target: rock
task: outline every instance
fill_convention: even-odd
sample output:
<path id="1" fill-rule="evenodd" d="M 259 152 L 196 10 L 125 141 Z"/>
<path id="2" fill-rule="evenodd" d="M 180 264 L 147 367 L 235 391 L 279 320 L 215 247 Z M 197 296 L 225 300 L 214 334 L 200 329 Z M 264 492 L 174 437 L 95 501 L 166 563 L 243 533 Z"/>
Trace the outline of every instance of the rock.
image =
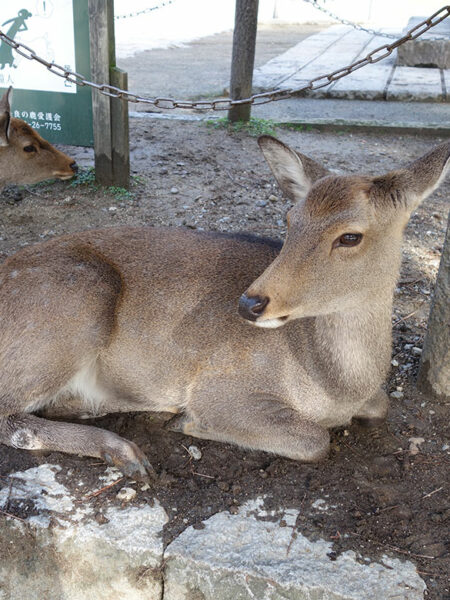
<path id="1" fill-rule="evenodd" d="M 362 563 L 357 561 L 355 553 L 350 551 L 332 557 L 332 543 L 324 540 L 310 541 L 299 532 L 296 537 L 291 534 L 298 515 L 297 511 L 286 511 L 282 517 L 287 526 L 280 527 L 280 521 L 262 521 L 257 519 L 267 514 L 261 507 L 263 500 L 249 502 L 238 510 L 237 514 L 219 513 L 204 522 L 205 528 L 200 530 L 189 527 L 167 547 L 165 555 L 166 564 L 164 594 L 164 600 L 186 600 L 190 598 L 205 600 L 250 600 L 266 598 L 270 600 L 299 600 L 303 598 L 326 598 L 330 600 L 366 600 L 368 588 L 371 598 L 395 598 L 399 600 L 422 600 L 426 586 L 411 562 L 394 559 L 384 556 L 377 562 Z"/>
<path id="2" fill-rule="evenodd" d="M 170 189 L 170 193 L 174 195 L 179 193 L 179 189 L 177 187 L 173 187 Z"/>
<path id="3" fill-rule="evenodd" d="M 398 391 L 398 390 L 390 393 L 390 396 L 395 399 L 399 399 L 403 398 L 403 394 L 404 395 L 402 391 Z"/>
<path id="4" fill-rule="evenodd" d="M 195 460 L 197 461 L 201 459 L 202 457 L 202 453 L 198 447 L 194 445 L 192 445 L 188 447 L 188 449 L 189 455 Z"/>
<path id="5" fill-rule="evenodd" d="M 422 349 L 418 347 L 413 347 L 412 350 L 412 354 L 416 356 L 420 356 L 422 353 Z"/>
<path id="6" fill-rule="evenodd" d="M 425 442 L 425 439 L 421 437 L 412 437 L 408 439 L 409 443 L 409 450 L 410 454 L 415 455 L 419 453 L 420 449 L 419 450 L 419 445 Z"/>
<path id="7" fill-rule="evenodd" d="M 55 475 L 62 470 L 60 466 L 45 464 L 26 471 L 12 474 L 14 485 L 10 491 L 8 483 L 0 492 L 0 509 L 7 502 L 30 507 L 30 515 L 22 520 L 2 517 L 0 521 L 0 535 L 2 551 L 0 566 L 0 598 L 11 600 L 85 600 L 92 598 L 99 600 L 112 600 L 123 598 L 130 600 L 145 600 L 162 597 L 160 568 L 163 554 L 162 529 L 167 520 L 166 512 L 155 502 L 155 507 L 110 507 L 101 514 L 94 510 L 96 499 L 72 496 L 66 487 L 57 481 Z"/>
<path id="8" fill-rule="evenodd" d="M 416 39 L 407 42 L 398 48 L 397 65 L 416 67 L 435 67 L 441 69 L 450 69 L 450 25 L 447 21 L 443 21 Z M 424 17 L 411 17 L 405 29 L 404 34 L 426 18 Z M 442 39 L 432 39 L 438 37 Z"/>
<path id="9" fill-rule="evenodd" d="M 124 487 L 120 489 L 121 490 L 117 493 L 116 497 L 119 501 L 126 502 L 128 502 L 135 498 L 137 494 L 136 490 L 132 488 L 128 487 Z"/>

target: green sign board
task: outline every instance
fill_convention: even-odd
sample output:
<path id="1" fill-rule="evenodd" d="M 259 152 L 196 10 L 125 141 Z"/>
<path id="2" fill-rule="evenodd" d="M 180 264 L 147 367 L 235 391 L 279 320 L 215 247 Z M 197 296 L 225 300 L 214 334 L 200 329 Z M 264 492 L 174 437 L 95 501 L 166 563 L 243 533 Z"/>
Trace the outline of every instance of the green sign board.
<path id="1" fill-rule="evenodd" d="M 13 85 L 12 116 L 26 121 L 51 143 L 93 146 L 92 108 L 91 91 L 88 87 L 79 87 L 52 73 L 35 60 L 28 60 L 19 54 L 2 40 L 0 44 L 0 94 Z M 0 24 L 2 32 L 17 42 L 23 43 L 48 62 L 53 62 L 71 71 L 90 77 L 88 0 L 9 0 L 0 3 Z"/>

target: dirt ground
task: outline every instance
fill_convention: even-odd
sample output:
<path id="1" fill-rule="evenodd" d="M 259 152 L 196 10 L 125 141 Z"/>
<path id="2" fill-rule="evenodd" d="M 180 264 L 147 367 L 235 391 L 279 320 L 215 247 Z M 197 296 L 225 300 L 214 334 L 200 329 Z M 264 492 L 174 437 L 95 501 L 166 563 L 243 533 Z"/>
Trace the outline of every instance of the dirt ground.
<path id="1" fill-rule="evenodd" d="M 193 439 L 162 430 L 163 416 L 148 414 L 109 416 L 95 422 L 137 443 L 145 451 L 158 473 L 158 484 L 143 492 L 139 484 L 129 484 L 139 490 L 134 503 L 152 502 L 156 497 L 170 516 L 164 535 L 166 544 L 190 524 L 201 529 L 203 520 L 222 510 L 236 511 L 239 504 L 262 495 L 268 508 L 280 512 L 293 507 L 301 511 L 295 527 L 311 539 L 319 537 L 333 541 L 332 561 L 341 552 L 352 548 L 363 557 L 380 557 L 384 554 L 414 562 L 428 586 L 427 599 L 449 599 L 450 505 L 448 486 L 450 455 L 448 443 L 448 407 L 418 393 L 414 386 L 432 293 L 445 231 L 450 179 L 417 210 L 406 231 L 403 267 L 395 296 L 393 365 L 385 389 L 395 393 L 386 425 L 369 431 L 353 425 L 333 431 L 330 456 L 318 465 L 307 465 L 261 452 L 248 451 L 226 444 Z M 185 226 L 196 229 L 252 232 L 281 238 L 285 232 L 284 216 L 290 204 L 283 198 L 257 147 L 256 138 L 244 132 L 232 133 L 197 123 L 156 121 L 148 119 L 131 120 L 133 185 L 131 191 L 96 189 L 86 170 L 74 181 L 41 184 L 1 195 L 0 252 L 3 258 L 23 246 L 67 232 L 126 224 Z M 431 137 L 337 133 L 276 129 L 278 137 L 331 168 L 350 173 L 383 173 L 419 156 L 443 140 Z M 8 483 L 7 474 L 43 463 L 60 463 L 65 484 L 80 498 L 101 486 L 98 478 L 106 468 L 96 460 L 57 454 L 31 454 L 0 446 L 0 485 Z M 97 496 L 98 519 L 108 505 L 116 504 L 120 483 Z M 194 462 L 186 450 L 192 443 L 201 450 L 202 458 Z M 83 165 L 90 156 L 79 148 L 70 150 Z M 321 498 L 333 509 L 322 512 L 312 505 Z M 409 438 L 424 438 L 415 454 Z M 8 511 L 20 510 L 11 502 Z"/>

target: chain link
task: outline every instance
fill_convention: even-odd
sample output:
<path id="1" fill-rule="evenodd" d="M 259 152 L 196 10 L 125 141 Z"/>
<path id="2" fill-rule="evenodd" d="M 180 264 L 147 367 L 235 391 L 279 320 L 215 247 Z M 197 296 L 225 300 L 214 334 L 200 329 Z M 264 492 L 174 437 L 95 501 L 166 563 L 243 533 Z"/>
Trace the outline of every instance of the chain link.
<path id="1" fill-rule="evenodd" d="M 157 5 L 144 9 L 137 11 L 133 13 L 129 13 L 115 16 L 115 19 L 123 19 L 130 18 L 138 16 L 149 13 L 156 10 L 172 4 L 176 1 L 174 0 L 165 0 Z"/>
<path id="2" fill-rule="evenodd" d="M 162 97 L 150 98 L 142 97 L 137 94 L 106 84 L 98 84 L 89 81 L 81 75 L 40 57 L 29 47 L 10 38 L 0 30 L 0 39 L 9 45 L 21 55 L 29 60 L 34 60 L 43 65 L 51 72 L 78 86 L 87 86 L 97 90 L 102 94 L 112 98 L 116 98 L 135 103 L 145 103 L 164 110 L 180 109 L 221 111 L 228 110 L 234 106 L 246 104 L 258 105 L 289 98 L 298 95 L 303 92 L 319 89 L 369 64 L 375 63 L 389 56 L 396 48 L 410 40 L 415 39 L 450 16 L 450 4 L 442 8 L 407 32 L 404 36 L 398 39 L 394 43 L 384 45 L 375 49 L 364 58 L 328 74 L 319 76 L 300 87 L 291 89 L 278 89 L 253 95 L 249 98 L 234 100 L 227 98 L 223 98 L 212 100 L 188 101 Z"/>
<path id="3" fill-rule="evenodd" d="M 318 4 L 317 0 L 302 0 L 305 2 L 310 4 L 320 11 L 328 15 L 334 20 L 339 22 L 345 25 L 350 26 L 355 29 L 361 31 L 374 35 L 388 38 L 392 39 L 396 39 L 399 37 L 397 35 L 391 34 L 386 33 L 369 28 L 364 27 L 346 19 L 340 17 L 323 6 Z M 439 36 L 441 37 L 430 38 L 426 41 L 435 41 L 445 39 L 444 36 Z"/>

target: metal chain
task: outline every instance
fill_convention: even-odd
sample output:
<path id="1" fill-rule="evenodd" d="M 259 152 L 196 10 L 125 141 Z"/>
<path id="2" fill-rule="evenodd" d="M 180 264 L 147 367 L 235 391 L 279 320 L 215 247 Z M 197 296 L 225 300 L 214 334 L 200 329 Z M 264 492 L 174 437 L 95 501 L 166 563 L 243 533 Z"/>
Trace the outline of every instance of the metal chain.
<path id="1" fill-rule="evenodd" d="M 175 0 L 165 0 L 157 5 L 144 9 L 137 11 L 133 13 L 129 13 L 115 16 L 115 19 L 124 19 L 138 16 L 149 13 L 156 10 L 172 4 L 173 4 Z"/>
<path id="2" fill-rule="evenodd" d="M 369 64 L 376 63 L 390 55 L 396 48 L 408 41 L 415 39 L 445 19 L 450 15 L 450 4 L 442 8 L 407 32 L 403 37 L 390 44 L 383 45 L 369 53 L 366 57 L 355 62 L 348 66 L 339 69 L 325 75 L 318 76 L 299 88 L 287 89 L 278 89 L 263 93 L 253 95 L 247 99 L 233 100 L 228 98 L 209 101 L 204 100 L 196 101 L 182 101 L 162 97 L 150 98 L 142 97 L 134 93 L 104 83 L 98 84 L 89 81 L 81 75 L 40 57 L 29 47 L 10 38 L 0 30 L 0 38 L 28 60 L 34 60 L 43 65 L 52 73 L 63 78 L 72 83 L 82 87 L 87 86 L 97 90 L 106 96 L 125 100 L 129 102 L 149 104 L 157 108 L 166 109 L 215 110 L 215 111 L 228 110 L 233 106 L 248 104 L 259 105 L 292 97 L 306 91 L 313 91 L 321 88 Z"/>
<path id="3" fill-rule="evenodd" d="M 318 4 L 317 0 L 303 0 L 303 1 L 312 5 L 317 9 L 331 17 L 332 19 L 337 21 L 345 25 L 350 26 L 355 29 L 361 31 L 368 33 L 373 35 L 380 36 L 392 39 L 397 39 L 397 35 L 390 34 L 382 32 L 369 28 L 364 27 L 353 22 L 340 17 L 326 8 Z M 428 38 L 429 41 L 433 41 L 440 40 L 444 39 L 444 36 L 439 36 L 441 37 Z"/>

